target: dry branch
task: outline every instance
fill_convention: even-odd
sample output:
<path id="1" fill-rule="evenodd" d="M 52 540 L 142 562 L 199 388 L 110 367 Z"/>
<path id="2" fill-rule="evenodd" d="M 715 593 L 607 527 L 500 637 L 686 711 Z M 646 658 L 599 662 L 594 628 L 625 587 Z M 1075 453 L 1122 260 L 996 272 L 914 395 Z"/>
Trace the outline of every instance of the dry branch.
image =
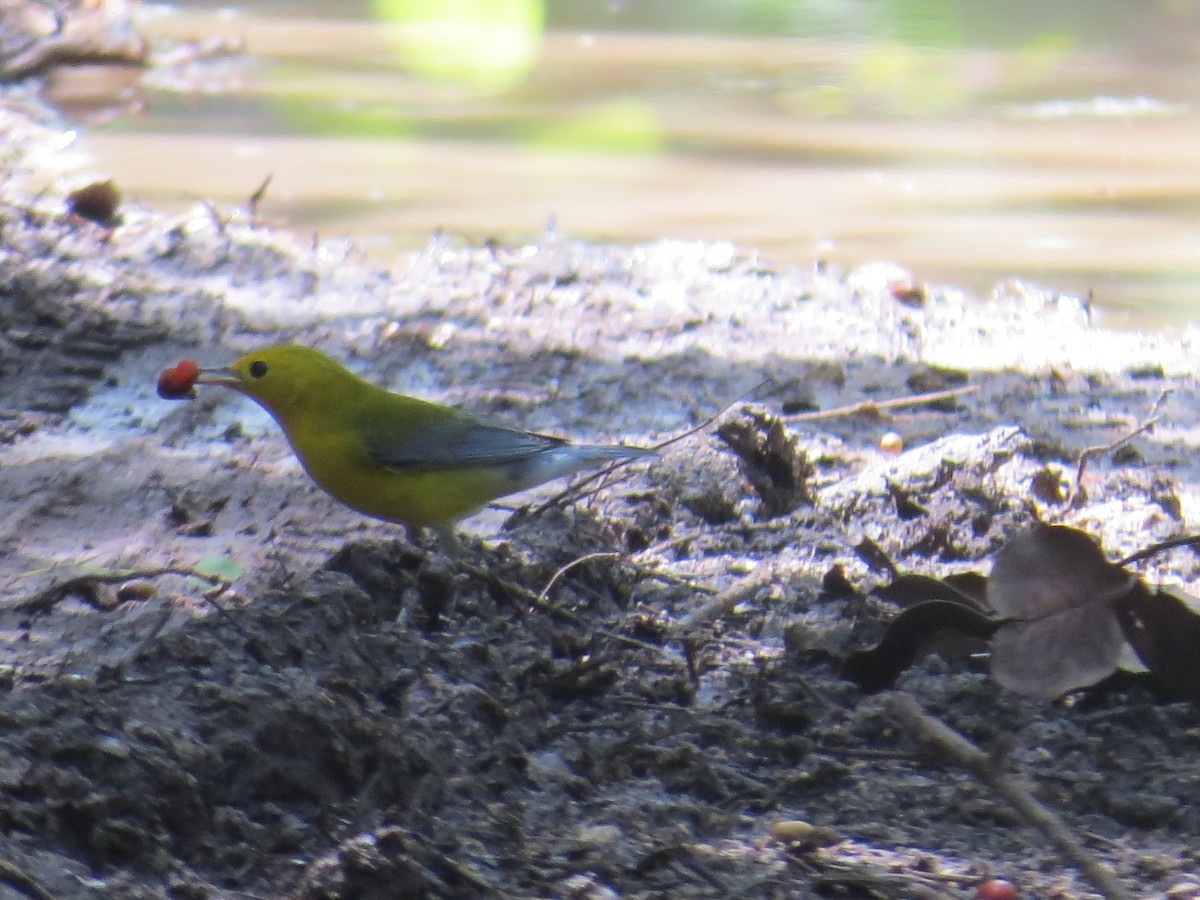
<path id="1" fill-rule="evenodd" d="M 1025 786 L 999 768 L 991 757 L 943 722 L 925 712 L 911 695 L 895 692 L 884 698 L 887 713 L 910 734 L 936 755 L 966 771 L 995 792 L 1027 823 L 1043 834 L 1067 861 L 1078 868 L 1107 900 L 1136 900 L 1135 896 L 1118 881 L 1113 873 L 1096 859 L 1071 832 L 1066 824 L 1052 811 L 1037 801 Z"/>

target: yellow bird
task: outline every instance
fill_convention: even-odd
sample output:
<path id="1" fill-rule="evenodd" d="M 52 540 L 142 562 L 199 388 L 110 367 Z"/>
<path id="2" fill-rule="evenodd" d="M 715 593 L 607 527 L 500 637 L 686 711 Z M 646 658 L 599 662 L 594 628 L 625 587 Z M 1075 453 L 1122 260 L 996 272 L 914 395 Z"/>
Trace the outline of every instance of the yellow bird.
<path id="1" fill-rule="evenodd" d="M 281 427 L 305 470 L 325 492 L 364 515 L 413 527 L 432 526 L 445 533 L 455 521 L 495 499 L 578 471 L 619 460 L 655 454 L 653 450 L 619 446 L 576 445 L 558 438 L 506 428 L 443 405 L 393 393 L 369 383 L 317 350 L 289 344 L 249 353 L 225 369 L 200 369 L 196 383 L 228 387 L 249 397 L 267 410 Z"/>

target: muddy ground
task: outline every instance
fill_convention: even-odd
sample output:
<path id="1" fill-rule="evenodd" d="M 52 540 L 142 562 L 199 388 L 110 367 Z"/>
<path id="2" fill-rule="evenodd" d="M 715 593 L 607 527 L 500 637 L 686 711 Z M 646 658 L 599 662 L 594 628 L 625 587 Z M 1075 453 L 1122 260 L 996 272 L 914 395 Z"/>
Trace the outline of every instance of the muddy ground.
<path id="1" fill-rule="evenodd" d="M 28 172 L 72 151 L 61 124 L 28 93 L 9 89 L 0 116 L 7 143 L 0 213 L 0 897 L 347 898 L 438 897 L 968 897 L 989 874 L 1011 879 L 1025 898 L 1090 898 L 1095 889 L 990 789 L 932 759 L 887 712 L 885 694 L 865 694 L 839 675 L 839 656 L 877 639 L 896 608 L 864 594 L 884 580 L 852 548 L 869 536 L 901 570 L 932 574 L 989 569 L 991 556 L 1014 531 L 1040 518 L 1090 531 L 1114 557 L 1197 527 L 1195 334 L 1147 336 L 1103 331 L 1083 303 L 1013 281 L 985 299 L 931 286 L 920 296 L 898 291 L 894 268 L 779 270 L 741 248 L 668 241 L 641 247 L 594 246 L 551 232 L 525 246 L 465 246 L 445 238 L 379 272 L 348 246 L 274 229 L 239 211 L 203 207 L 177 219 L 127 205 L 113 229 L 67 213 L 64 188 L 30 196 Z M 178 404 L 154 396 L 156 374 L 183 356 L 214 365 L 278 340 L 315 344 L 384 384 L 529 428 L 582 439 L 653 444 L 706 424 L 645 462 L 565 499 L 557 484 L 465 521 L 459 558 L 343 509 L 308 484 L 265 414 L 218 389 Z M 981 659 L 967 664 L 930 657 L 906 671 L 895 686 L 984 748 L 1006 747 L 1006 763 L 1135 897 L 1200 897 L 1200 707 L 1164 698 L 1139 678 L 1045 702 L 1002 691 Z M 760 436 L 772 419 L 965 384 L 976 390 L 930 406 L 867 410 L 788 426 L 803 465 L 755 471 L 715 434 L 721 422 Z M 1080 452 L 1133 433 L 1165 390 L 1157 425 L 1088 465 L 1085 498 L 1073 506 L 1033 487 L 1039 472 L 1061 473 L 1069 493 Z M 1146 579 L 1198 590 L 1197 555 L 1183 548 L 1138 568 Z M 805 840 L 780 840 L 780 821 L 820 826 Z M 751 586 L 727 608 L 704 607 L 739 583 Z M 219 592 L 187 570 L 232 578 Z M 851 592 L 826 578 L 839 565 Z"/>

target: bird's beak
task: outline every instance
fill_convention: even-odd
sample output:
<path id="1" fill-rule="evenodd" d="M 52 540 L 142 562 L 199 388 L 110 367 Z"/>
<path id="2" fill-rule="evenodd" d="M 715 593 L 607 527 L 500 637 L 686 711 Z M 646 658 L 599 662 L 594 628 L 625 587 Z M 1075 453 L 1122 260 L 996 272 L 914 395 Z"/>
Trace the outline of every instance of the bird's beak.
<path id="1" fill-rule="evenodd" d="M 211 369 L 201 369 L 196 381 L 197 384 L 216 385 L 238 390 L 242 387 L 242 381 L 237 372 L 229 368 L 215 368 Z"/>

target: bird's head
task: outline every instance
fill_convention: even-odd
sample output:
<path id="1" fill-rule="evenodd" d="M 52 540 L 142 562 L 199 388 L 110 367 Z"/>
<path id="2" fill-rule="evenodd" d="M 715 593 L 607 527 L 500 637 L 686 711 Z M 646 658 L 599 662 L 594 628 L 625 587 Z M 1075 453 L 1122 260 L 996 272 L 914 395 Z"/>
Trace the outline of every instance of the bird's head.
<path id="1" fill-rule="evenodd" d="M 357 376 L 317 350 L 297 345 L 283 345 L 258 350 L 242 357 L 226 368 L 201 370 L 197 383 L 224 386 L 249 396 L 278 418 L 288 418 L 307 411 L 320 410 L 328 414 L 342 407 L 352 385 L 363 384 Z"/>

